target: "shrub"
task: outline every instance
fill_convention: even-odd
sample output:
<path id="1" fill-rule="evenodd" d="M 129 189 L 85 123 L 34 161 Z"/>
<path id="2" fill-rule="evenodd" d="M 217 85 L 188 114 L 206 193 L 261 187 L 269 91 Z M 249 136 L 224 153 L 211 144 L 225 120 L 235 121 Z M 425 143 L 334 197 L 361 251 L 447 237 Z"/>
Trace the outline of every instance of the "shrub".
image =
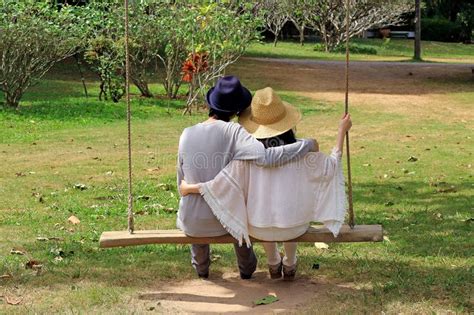
<path id="1" fill-rule="evenodd" d="M 444 18 L 423 18 L 421 22 L 421 28 L 422 26 L 421 34 L 422 40 L 426 40 L 448 42 L 456 42 L 460 41 L 460 36 L 462 29 L 459 23 L 452 22 Z"/>
<path id="2" fill-rule="evenodd" d="M 350 53 L 355 54 L 377 55 L 377 51 L 375 48 L 368 46 L 359 44 L 351 43 L 349 46 Z M 332 52 L 339 53 L 345 53 L 346 49 L 345 45 L 337 45 L 332 51 Z M 326 52 L 326 48 L 324 44 L 320 43 L 319 43 L 315 45 L 314 50 L 317 51 L 322 52 Z"/>
<path id="3" fill-rule="evenodd" d="M 44 75 L 55 63 L 72 55 L 76 52 L 82 41 L 83 32 L 82 28 L 84 16 L 79 15 L 79 11 L 71 7 L 65 6 L 59 11 L 47 1 L 23 0 L 25 1 L 4 1 L 0 9 L 0 88 L 5 95 L 7 106 L 17 108 L 24 92 Z"/>

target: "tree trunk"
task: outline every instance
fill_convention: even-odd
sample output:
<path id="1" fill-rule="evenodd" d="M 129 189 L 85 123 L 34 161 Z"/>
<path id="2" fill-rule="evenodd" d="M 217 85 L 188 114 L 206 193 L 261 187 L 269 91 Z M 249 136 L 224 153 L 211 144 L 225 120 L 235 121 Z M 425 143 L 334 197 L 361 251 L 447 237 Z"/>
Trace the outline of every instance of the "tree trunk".
<path id="1" fill-rule="evenodd" d="M 278 34 L 279 33 L 275 34 L 274 43 L 273 41 L 273 46 L 276 47 L 277 45 L 278 38 Z"/>
<path id="2" fill-rule="evenodd" d="M 148 84 L 145 80 L 141 79 L 133 79 L 132 77 L 132 80 L 135 85 L 139 90 L 141 92 L 141 96 L 144 97 L 149 98 L 153 97 L 153 95 L 149 89 Z"/>
<path id="3" fill-rule="evenodd" d="M 22 94 L 22 91 L 16 91 L 12 93 L 13 92 L 6 91 L 4 93 L 6 97 L 6 103 L 7 107 L 13 108 L 16 109 L 19 107 L 19 102 L 21 98 Z"/>
<path id="4" fill-rule="evenodd" d="M 414 59 L 417 60 L 421 60 L 421 9 L 420 4 L 421 0 L 415 0 L 415 4 L 416 24 L 415 34 L 414 55 Z"/>
<path id="5" fill-rule="evenodd" d="M 304 25 L 299 29 L 300 37 L 300 42 L 301 46 L 304 46 L 304 41 L 305 37 L 304 35 L 305 27 Z"/>

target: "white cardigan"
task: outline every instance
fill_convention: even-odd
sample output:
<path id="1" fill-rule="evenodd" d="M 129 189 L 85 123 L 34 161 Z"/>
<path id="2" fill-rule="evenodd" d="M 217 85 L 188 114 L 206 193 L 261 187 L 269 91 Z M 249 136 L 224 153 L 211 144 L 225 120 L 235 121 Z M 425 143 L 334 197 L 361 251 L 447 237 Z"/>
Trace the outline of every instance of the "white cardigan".
<path id="1" fill-rule="evenodd" d="M 201 185 L 200 192 L 220 222 L 232 236 L 238 240 L 241 246 L 243 239 L 250 246 L 248 226 L 263 228 L 273 227 L 280 228 L 291 228 L 307 224 L 312 221 L 322 222 L 336 237 L 344 220 L 346 209 L 346 198 L 340 151 L 334 149 L 330 156 L 320 152 L 308 153 L 304 158 L 276 167 L 260 167 L 251 162 L 245 161 L 233 161 L 212 180 Z M 274 241 L 285 241 L 279 238 Z"/>

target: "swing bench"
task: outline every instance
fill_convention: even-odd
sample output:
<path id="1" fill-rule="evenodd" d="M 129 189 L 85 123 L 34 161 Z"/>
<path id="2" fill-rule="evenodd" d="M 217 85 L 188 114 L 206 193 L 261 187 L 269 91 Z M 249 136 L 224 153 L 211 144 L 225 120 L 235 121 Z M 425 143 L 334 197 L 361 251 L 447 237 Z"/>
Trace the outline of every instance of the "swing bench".
<path id="1" fill-rule="evenodd" d="M 148 230 L 134 231 L 134 224 L 132 184 L 131 141 L 131 127 L 130 86 L 129 36 L 128 9 L 128 0 L 124 0 L 125 10 L 125 24 L 126 92 L 128 139 L 128 230 L 124 231 L 113 231 L 103 232 L 99 241 L 100 248 L 106 248 L 132 246 L 152 244 L 213 244 L 238 243 L 230 234 L 214 237 L 192 237 L 188 236 L 179 230 Z M 343 225 L 338 236 L 335 238 L 331 232 L 326 228 L 316 225 L 310 226 L 306 233 L 295 239 L 288 242 L 379 242 L 383 240 L 383 230 L 381 225 L 355 225 L 352 195 L 352 185 L 349 142 L 349 132 L 346 135 L 346 143 L 348 178 L 348 212 L 349 214 L 348 225 Z M 349 104 L 349 42 L 350 4 L 348 0 L 346 2 L 346 55 L 345 78 L 345 113 L 348 114 Z M 251 242 L 263 242 L 263 241 L 251 238 Z"/>

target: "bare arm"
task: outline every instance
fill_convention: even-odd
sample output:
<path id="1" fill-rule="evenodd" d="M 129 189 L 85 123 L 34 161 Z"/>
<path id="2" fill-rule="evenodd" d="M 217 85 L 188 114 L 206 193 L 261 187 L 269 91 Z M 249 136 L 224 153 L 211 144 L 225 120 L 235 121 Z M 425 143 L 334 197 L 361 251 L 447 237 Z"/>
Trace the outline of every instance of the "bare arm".
<path id="1" fill-rule="evenodd" d="M 352 123 L 350 114 L 346 114 L 341 120 L 339 124 L 338 135 L 337 137 L 336 148 L 338 151 L 342 152 L 345 138 L 347 132 L 351 129 Z"/>
<path id="2" fill-rule="evenodd" d="M 188 184 L 185 180 L 181 180 L 181 182 L 179 186 L 179 189 L 181 196 L 185 196 L 189 194 L 199 194 L 200 192 L 199 190 L 201 185 L 200 183 L 196 184 Z"/>

